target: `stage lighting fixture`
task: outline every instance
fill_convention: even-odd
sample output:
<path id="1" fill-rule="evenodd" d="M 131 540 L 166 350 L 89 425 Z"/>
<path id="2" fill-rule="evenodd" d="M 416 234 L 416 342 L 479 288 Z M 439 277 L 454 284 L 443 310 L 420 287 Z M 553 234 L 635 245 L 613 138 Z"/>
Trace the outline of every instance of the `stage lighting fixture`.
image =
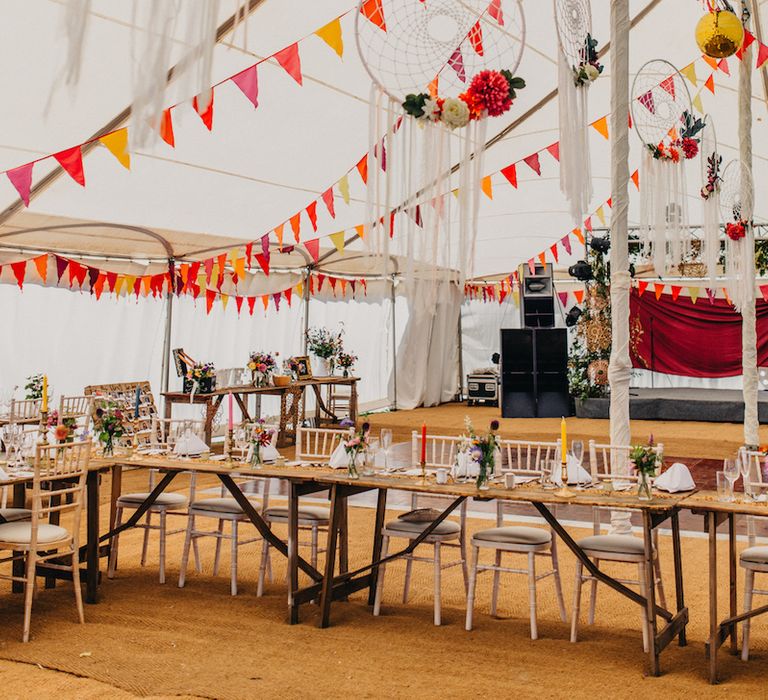
<path id="1" fill-rule="evenodd" d="M 568 268 L 569 275 L 580 281 L 588 281 L 594 278 L 591 266 L 585 260 L 581 260 Z"/>
<path id="2" fill-rule="evenodd" d="M 604 254 L 608 252 L 610 248 L 610 240 L 606 237 L 592 237 L 589 242 L 590 248 L 595 251 L 599 253 Z"/>
<path id="3" fill-rule="evenodd" d="M 567 327 L 571 327 L 575 326 L 579 318 L 583 313 L 581 308 L 577 306 L 573 306 L 568 312 L 565 317 L 565 323 Z"/>

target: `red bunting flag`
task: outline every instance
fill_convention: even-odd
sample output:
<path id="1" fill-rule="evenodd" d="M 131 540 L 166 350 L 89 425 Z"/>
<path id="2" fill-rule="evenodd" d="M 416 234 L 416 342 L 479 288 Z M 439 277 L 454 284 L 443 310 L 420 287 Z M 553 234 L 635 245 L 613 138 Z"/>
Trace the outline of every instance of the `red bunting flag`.
<path id="1" fill-rule="evenodd" d="M 584 290 L 582 289 L 578 289 L 573 291 L 573 293 L 577 303 L 580 304 L 582 303 L 584 296 Z"/>
<path id="2" fill-rule="evenodd" d="M 11 263 L 11 267 L 15 278 L 20 289 L 23 289 L 23 285 L 26 273 L 26 267 L 27 263 L 26 259 L 21 261 Z"/>
<path id="3" fill-rule="evenodd" d="M 326 206 L 327 209 L 332 218 L 335 218 L 335 209 L 333 189 L 332 187 L 322 193 L 321 197 Z"/>
<path id="4" fill-rule="evenodd" d="M 292 293 L 292 288 L 286 288 L 288 289 L 284 290 L 283 294 L 290 308 L 291 305 Z"/>
<path id="5" fill-rule="evenodd" d="M 368 171 L 367 154 L 356 164 L 356 167 L 364 184 L 368 185 L 367 184 L 368 176 Z"/>
<path id="6" fill-rule="evenodd" d="M 551 253 L 555 261 L 555 263 L 559 262 L 559 256 L 557 246 L 557 244 L 553 244 L 550 248 Z"/>
<path id="7" fill-rule="evenodd" d="M 169 108 L 163 111 L 161 118 L 159 130 L 160 136 L 162 140 L 172 147 L 175 147 L 175 139 L 171 114 L 171 109 Z"/>
<path id="8" fill-rule="evenodd" d="M 104 285 L 107 279 L 107 275 L 103 273 L 100 273 L 92 289 L 92 293 L 93 292 L 97 300 L 99 300 L 103 292 Z"/>
<path id="9" fill-rule="evenodd" d="M 315 262 L 317 262 L 319 257 L 319 239 L 310 239 L 312 240 L 305 241 L 304 245 L 306 249 L 310 254 Z"/>
<path id="10" fill-rule="evenodd" d="M 210 88 L 207 95 L 203 93 L 194 97 L 192 101 L 193 107 L 200 117 L 207 129 L 210 131 L 212 130 L 214 103 L 214 92 L 212 88 Z"/>
<path id="11" fill-rule="evenodd" d="M 279 309 L 281 298 L 281 294 L 282 293 L 278 292 L 272 295 L 276 311 L 279 311 Z"/>
<path id="12" fill-rule="evenodd" d="M 33 167 L 34 163 L 29 163 L 7 171 L 6 175 L 24 203 L 28 208 L 30 201 L 30 193 Z"/>
<path id="13" fill-rule="evenodd" d="M 480 56 L 484 56 L 483 37 L 482 30 L 479 20 L 471 27 L 469 34 L 469 39 L 472 46 L 476 53 Z"/>
<path id="14" fill-rule="evenodd" d="M 768 285 L 764 285 L 759 287 L 764 301 L 768 302 Z"/>
<path id="15" fill-rule="evenodd" d="M 526 164 L 539 176 L 541 175 L 541 171 L 538 152 L 528 156 L 523 159 Z"/>
<path id="16" fill-rule="evenodd" d="M 243 304 L 244 297 L 240 296 L 235 296 L 235 300 L 238 317 L 240 315 L 242 306 Z"/>
<path id="17" fill-rule="evenodd" d="M 255 295 L 251 297 L 247 297 L 247 302 L 249 311 L 249 315 L 253 315 L 256 299 Z"/>
<path id="18" fill-rule="evenodd" d="M 637 288 L 638 290 L 638 294 L 641 295 L 645 292 L 648 286 L 648 281 L 641 280 L 639 281 L 638 282 Z"/>
<path id="19" fill-rule="evenodd" d="M 82 159 L 81 147 L 79 145 L 54 154 L 53 156 L 67 173 L 81 186 L 85 186 L 85 180 Z"/>
<path id="20" fill-rule="evenodd" d="M 636 170 L 631 174 L 630 178 L 638 191 L 639 191 L 639 172 L 640 171 Z"/>
<path id="21" fill-rule="evenodd" d="M 255 257 L 260 266 L 264 273 L 264 274 L 268 276 L 270 271 L 270 262 L 268 258 L 262 254 L 256 254 Z"/>
<path id="22" fill-rule="evenodd" d="M 546 150 L 550 153 L 555 160 L 559 162 L 559 142 L 556 142 L 548 146 Z"/>
<path id="23" fill-rule="evenodd" d="M 710 74 L 710 75 L 705 82 L 704 85 L 713 95 L 715 93 L 714 84 L 714 74 Z"/>
<path id="24" fill-rule="evenodd" d="M 232 80 L 243 93 L 251 102 L 255 108 L 258 107 L 258 84 L 257 65 L 254 65 L 232 77 Z"/>
<path id="25" fill-rule="evenodd" d="M 500 26 L 504 26 L 504 21 L 503 12 L 501 6 L 501 0 L 491 0 L 488 9 L 488 15 L 495 19 Z"/>
<path id="26" fill-rule="evenodd" d="M 290 225 L 294 235 L 295 241 L 298 243 L 300 240 L 300 216 L 301 212 L 297 212 L 294 216 L 290 217 Z"/>
<path id="27" fill-rule="evenodd" d="M 501 170 L 501 174 L 507 179 L 514 188 L 518 187 L 517 175 L 516 170 L 516 165 L 517 164 L 513 163 L 506 167 Z"/>
<path id="28" fill-rule="evenodd" d="M 314 201 L 307 206 L 306 210 L 314 232 L 318 231 L 317 230 L 317 212 L 316 214 L 317 201 Z"/>
<path id="29" fill-rule="evenodd" d="M 680 286 L 670 285 L 671 292 L 673 301 L 677 301 L 679 295 L 682 289 L 682 287 Z"/>
<path id="30" fill-rule="evenodd" d="M 448 64 L 455 72 L 461 82 L 466 82 L 466 73 L 463 58 L 460 48 L 458 46 L 448 60 Z"/>
<path id="31" fill-rule="evenodd" d="M 660 83 L 660 87 L 671 95 L 674 100 L 676 98 L 675 89 L 675 85 L 674 76 L 669 76 Z"/>
<path id="32" fill-rule="evenodd" d="M 759 47 L 757 55 L 756 64 L 756 69 L 761 68 L 764 63 L 768 60 L 768 46 L 762 43 L 759 43 Z"/>
<path id="33" fill-rule="evenodd" d="M 364 16 L 376 26 L 379 28 L 386 33 L 387 29 L 382 4 L 382 0 L 365 0 L 360 7 L 360 13 Z"/>
<path id="34" fill-rule="evenodd" d="M 650 90 L 637 98 L 641 105 L 643 105 L 647 110 L 653 114 L 655 113 L 655 105 L 652 92 Z"/>
<path id="35" fill-rule="evenodd" d="M 274 54 L 274 58 L 299 85 L 302 85 L 301 63 L 298 48 L 298 44 L 295 43 Z"/>
<path id="36" fill-rule="evenodd" d="M 112 294 L 115 290 L 117 281 L 117 277 L 118 277 L 117 273 L 111 272 L 107 272 L 106 276 L 109 290 Z"/>
<path id="37" fill-rule="evenodd" d="M 212 290 L 206 290 L 206 314 L 210 314 L 214 301 L 216 297 L 216 292 Z"/>

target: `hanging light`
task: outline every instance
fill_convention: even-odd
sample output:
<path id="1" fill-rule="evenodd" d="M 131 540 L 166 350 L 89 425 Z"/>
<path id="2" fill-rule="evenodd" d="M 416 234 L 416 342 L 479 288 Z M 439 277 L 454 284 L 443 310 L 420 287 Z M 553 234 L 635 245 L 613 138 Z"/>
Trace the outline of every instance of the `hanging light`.
<path id="1" fill-rule="evenodd" d="M 744 36 L 744 28 L 740 19 L 735 13 L 729 10 L 715 10 L 704 15 L 699 21 L 696 27 L 695 34 L 696 42 L 700 50 L 707 56 L 720 59 L 732 56 L 741 47 Z"/>

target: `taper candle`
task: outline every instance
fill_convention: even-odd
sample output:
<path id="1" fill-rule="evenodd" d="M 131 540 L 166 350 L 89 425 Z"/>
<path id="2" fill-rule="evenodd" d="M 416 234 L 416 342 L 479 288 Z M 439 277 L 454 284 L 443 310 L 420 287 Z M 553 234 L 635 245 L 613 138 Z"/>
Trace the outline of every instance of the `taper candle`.
<path id="1" fill-rule="evenodd" d="M 426 429 L 426 423 L 423 423 L 422 428 L 421 454 L 420 464 L 424 464 L 426 461 L 426 438 L 427 434 Z"/>
<path id="2" fill-rule="evenodd" d="M 564 466 L 567 462 L 567 440 L 566 421 L 564 417 L 562 417 L 561 422 L 561 462 Z"/>
<path id="3" fill-rule="evenodd" d="M 230 431 L 233 430 L 234 425 L 233 412 L 233 394 L 230 392 L 228 395 L 228 428 Z"/>
<path id="4" fill-rule="evenodd" d="M 43 375 L 42 386 L 42 412 L 48 412 L 48 384 L 47 375 Z"/>

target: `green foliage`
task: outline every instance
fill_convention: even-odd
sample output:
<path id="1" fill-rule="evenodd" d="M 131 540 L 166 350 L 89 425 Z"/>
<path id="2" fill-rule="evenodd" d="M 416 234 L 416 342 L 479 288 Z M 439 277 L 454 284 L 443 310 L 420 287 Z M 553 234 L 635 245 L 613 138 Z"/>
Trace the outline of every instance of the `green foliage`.
<path id="1" fill-rule="evenodd" d="M 24 387 L 25 391 L 25 399 L 29 400 L 42 398 L 43 380 L 43 374 L 35 374 L 26 378 L 27 382 Z"/>
<path id="2" fill-rule="evenodd" d="M 420 118 L 425 114 L 424 109 L 425 103 L 429 96 L 428 94 L 424 93 L 418 94 L 407 94 L 405 100 L 402 105 L 406 113 L 416 118 Z"/>
<path id="3" fill-rule="evenodd" d="M 506 79 L 509 85 L 509 95 L 511 99 L 515 99 L 516 95 L 516 91 L 526 87 L 526 83 L 524 79 L 519 77 L 515 77 L 508 69 L 502 69 L 500 72 Z"/>

